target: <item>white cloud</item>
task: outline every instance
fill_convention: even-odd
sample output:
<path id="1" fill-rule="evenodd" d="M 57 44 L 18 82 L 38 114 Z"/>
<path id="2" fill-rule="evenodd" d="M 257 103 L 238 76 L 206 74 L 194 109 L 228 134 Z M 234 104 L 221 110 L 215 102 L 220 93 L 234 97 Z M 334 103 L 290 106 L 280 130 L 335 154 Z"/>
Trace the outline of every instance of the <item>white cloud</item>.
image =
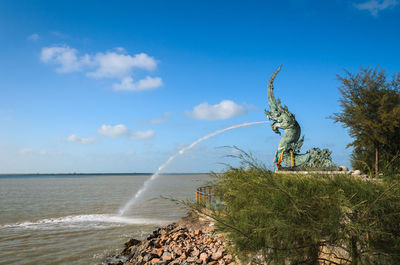
<path id="1" fill-rule="evenodd" d="M 41 60 L 46 63 L 49 63 L 59 65 L 56 72 L 64 73 L 82 70 L 85 66 L 91 65 L 91 60 L 90 56 L 86 54 L 80 57 L 77 56 L 78 50 L 74 49 L 67 46 L 54 46 L 52 47 L 46 47 L 42 49 L 41 54 Z"/>
<path id="2" fill-rule="evenodd" d="M 111 137 L 116 137 L 127 136 L 129 133 L 129 131 L 125 125 L 121 124 L 115 125 L 115 126 L 103 124 L 98 130 L 97 132 L 102 135 L 104 136 Z"/>
<path id="3" fill-rule="evenodd" d="M 40 39 L 40 38 L 39 34 L 35 33 L 30 35 L 29 35 L 27 39 L 32 41 L 36 41 Z"/>
<path id="4" fill-rule="evenodd" d="M 162 85 L 162 79 L 159 77 L 155 77 L 155 78 L 147 76 L 146 78 L 138 81 L 139 82 L 134 83 L 132 77 L 128 76 L 128 77 L 123 78 L 120 83 L 115 83 L 113 86 L 114 90 L 119 91 L 137 91 L 152 90 Z"/>
<path id="5" fill-rule="evenodd" d="M 135 140 L 144 140 L 149 139 L 154 137 L 155 133 L 153 130 L 148 130 L 144 131 L 139 131 L 132 133 L 130 137 Z"/>
<path id="6" fill-rule="evenodd" d="M 71 134 L 73 135 L 68 136 L 66 140 L 70 142 L 73 142 L 83 144 L 90 144 L 94 142 L 96 140 L 93 138 L 89 138 L 91 137 L 85 138 L 80 137 L 75 134 Z"/>
<path id="7" fill-rule="evenodd" d="M 118 79 L 120 82 L 113 85 L 114 90 L 135 91 L 152 90 L 162 85 L 162 79 L 159 77 L 147 77 L 136 82 L 133 82 L 132 74 L 135 69 L 139 69 L 149 71 L 155 70 L 157 66 L 157 61 L 152 57 L 144 53 L 140 53 L 133 55 L 129 55 L 124 48 L 118 47 L 111 51 L 104 53 L 98 53 L 94 55 L 86 55 L 79 56 L 76 49 L 65 46 L 51 46 L 42 48 L 41 55 L 41 60 L 45 63 L 49 63 L 58 65 L 57 72 L 62 73 L 77 71 L 85 71 L 87 77 L 96 78 L 107 78 Z"/>
<path id="8" fill-rule="evenodd" d="M 23 155 L 28 155 L 33 153 L 33 149 L 29 148 L 23 148 L 19 150 L 19 153 Z"/>
<path id="9" fill-rule="evenodd" d="M 100 53 L 96 54 L 93 59 L 95 63 L 98 68 L 93 72 L 89 72 L 87 75 L 91 77 L 98 78 L 121 78 L 125 77 L 130 74 L 133 68 L 145 69 L 150 71 L 156 68 L 157 64 L 154 58 L 144 53 L 137 54 L 133 56 L 121 53 L 121 47 L 119 47 L 119 53 L 115 52 Z"/>
<path id="10" fill-rule="evenodd" d="M 372 16 L 377 16 L 379 11 L 381 11 L 388 8 L 392 8 L 398 4 L 398 1 L 396 0 L 369 0 L 369 1 L 362 3 L 358 4 L 354 4 L 355 7 L 360 10 L 366 10 L 370 12 Z"/>
<path id="11" fill-rule="evenodd" d="M 142 140 L 149 139 L 153 137 L 154 137 L 155 133 L 153 130 L 139 131 L 134 131 L 130 130 L 123 124 L 119 124 L 114 126 L 110 125 L 107 125 L 103 124 L 98 130 L 97 132 L 102 135 L 104 136 L 116 138 L 119 137 L 127 137 L 134 140 Z"/>
<path id="12" fill-rule="evenodd" d="M 188 115 L 193 118 L 203 120 L 218 120 L 227 119 L 238 115 L 242 115 L 246 113 L 246 111 L 244 107 L 230 100 L 223 100 L 218 104 L 210 105 L 206 102 L 200 104 L 194 107 L 192 111 L 187 111 Z"/>

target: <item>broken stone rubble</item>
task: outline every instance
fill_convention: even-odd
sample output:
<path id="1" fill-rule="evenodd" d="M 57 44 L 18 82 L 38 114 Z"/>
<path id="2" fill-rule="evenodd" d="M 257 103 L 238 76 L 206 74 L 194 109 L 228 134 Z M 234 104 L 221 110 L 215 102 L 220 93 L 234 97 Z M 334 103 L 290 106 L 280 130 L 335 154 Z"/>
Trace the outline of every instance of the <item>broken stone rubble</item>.
<path id="1" fill-rule="evenodd" d="M 141 241 L 135 239 L 131 239 L 125 243 L 125 247 L 121 254 L 107 258 L 103 265 L 172 265 L 202 264 L 205 265 L 223 265 L 227 264 L 234 265 L 232 255 L 228 253 L 222 235 L 214 236 L 206 226 L 200 227 L 194 227 L 184 222 L 178 222 L 166 226 L 153 231 L 148 237 Z"/>

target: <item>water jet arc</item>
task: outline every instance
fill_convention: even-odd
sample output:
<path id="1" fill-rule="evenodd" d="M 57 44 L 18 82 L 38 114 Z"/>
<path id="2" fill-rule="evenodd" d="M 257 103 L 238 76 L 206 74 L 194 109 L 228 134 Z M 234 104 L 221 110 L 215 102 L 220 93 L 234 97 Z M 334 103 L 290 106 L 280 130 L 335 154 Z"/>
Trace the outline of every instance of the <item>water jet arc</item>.
<path id="1" fill-rule="evenodd" d="M 150 184 L 154 181 L 160 176 L 160 172 L 168 165 L 178 156 L 182 155 L 188 150 L 189 150 L 201 142 L 222 133 L 236 128 L 245 127 L 258 124 L 266 123 L 270 121 L 261 121 L 259 122 L 251 122 L 243 123 L 231 126 L 224 129 L 218 130 L 212 133 L 202 137 L 197 140 L 188 146 L 183 148 L 177 153 L 168 158 L 168 160 L 158 168 L 158 170 L 148 179 L 144 183 L 137 193 L 119 210 L 119 215 L 121 216 L 125 214 L 125 213 L 136 201 L 144 192 L 148 188 Z"/>

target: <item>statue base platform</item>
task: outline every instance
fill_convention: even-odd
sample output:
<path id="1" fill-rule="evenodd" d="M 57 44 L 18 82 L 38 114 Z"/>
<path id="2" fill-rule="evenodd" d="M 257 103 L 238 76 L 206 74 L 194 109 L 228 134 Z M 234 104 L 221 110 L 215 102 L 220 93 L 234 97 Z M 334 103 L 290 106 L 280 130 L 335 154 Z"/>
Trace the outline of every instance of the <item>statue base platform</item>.
<path id="1" fill-rule="evenodd" d="M 275 170 L 275 173 L 286 174 L 351 174 L 351 172 L 347 170 L 343 170 L 339 167 L 319 168 L 311 168 L 291 167 L 282 167 L 280 168 Z"/>

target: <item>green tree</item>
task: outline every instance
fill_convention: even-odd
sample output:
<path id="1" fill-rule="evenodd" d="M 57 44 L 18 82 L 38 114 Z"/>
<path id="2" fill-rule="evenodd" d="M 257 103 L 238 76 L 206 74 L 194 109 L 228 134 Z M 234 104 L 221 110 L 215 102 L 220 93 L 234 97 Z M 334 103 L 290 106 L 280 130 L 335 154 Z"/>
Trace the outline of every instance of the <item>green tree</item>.
<path id="1" fill-rule="evenodd" d="M 400 73 L 395 74 L 392 80 L 388 81 L 386 75 L 385 71 L 374 68 L 361 68 L 360 72 L 356 74 L 351 73 L 347 71 L 344 76 L 336 76 L 341 83 L 339 90 L 342 96 L 340 100 L 341 112 L 333 114 L 332 119 L 336 122 L 341 122 L 344 128 L 348 128 L 349 135 L 355 140 L 348 145 L 354 147 L 351 158 L 353 167 L 363 167 L 363 163 L 367 168 L 375 168 L 375 175 L 378 176 L 379 170 L 379 163 L 380 157 L 389 162 L 399 151 L 400 145 Z"/>

